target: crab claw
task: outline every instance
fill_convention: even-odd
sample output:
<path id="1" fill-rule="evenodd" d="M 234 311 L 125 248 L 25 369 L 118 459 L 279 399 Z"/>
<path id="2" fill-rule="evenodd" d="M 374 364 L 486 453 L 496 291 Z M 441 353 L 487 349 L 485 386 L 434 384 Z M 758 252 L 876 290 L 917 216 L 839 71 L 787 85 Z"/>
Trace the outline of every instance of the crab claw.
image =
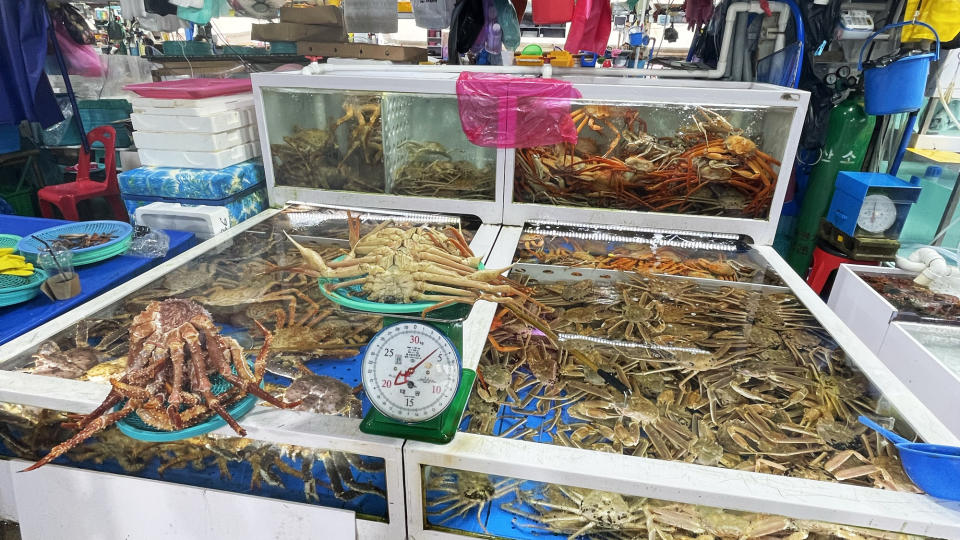
<path id="1" fill-rule="evenodd" d="M 284 232 L 287 238 L 291 241 L 301 254 L 306 262 L 311 268 L 320 272 L 325 272 L 329 271 L 329 267 L 328 267 L 319 253 L 298 243 L 285 231 Z"/>
<path id="2" fill-rule="evenodd" d="M 488 282 L 495 279 L 502 274 L 512 269 L 512 265 L 504 268 L 479 270 L 464 277 L 467 279 L 486 282 Z"/>

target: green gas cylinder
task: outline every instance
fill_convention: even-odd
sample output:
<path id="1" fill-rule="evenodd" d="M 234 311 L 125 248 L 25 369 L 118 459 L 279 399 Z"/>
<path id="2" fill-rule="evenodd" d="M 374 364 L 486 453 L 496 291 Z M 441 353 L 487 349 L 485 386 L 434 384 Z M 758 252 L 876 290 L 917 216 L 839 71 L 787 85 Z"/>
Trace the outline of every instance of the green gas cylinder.
<path id="1" fill-rule="evenodd" d="M 838 171 L 860 171 L 874 129 L 875 117 L 865 114 L 863 94 L 853 94 L 838 105 L 829 113 L 828 132 L 820 160 L 812 169 L 797 220 L 797 227 L 794 243 L 786 260 L 799 275 L 804 276 L 809 269 L 821 219 L 825 216 L 832 198 Z"/>

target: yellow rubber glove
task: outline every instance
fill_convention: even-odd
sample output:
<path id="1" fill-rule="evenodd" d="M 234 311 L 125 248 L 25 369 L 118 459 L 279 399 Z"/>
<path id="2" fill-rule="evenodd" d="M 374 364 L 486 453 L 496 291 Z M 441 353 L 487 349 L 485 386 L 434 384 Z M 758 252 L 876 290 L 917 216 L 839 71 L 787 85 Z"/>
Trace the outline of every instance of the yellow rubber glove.
<path id="1" fill-rule="evenodd" d="M 12 254 L 15 250 L 14 248 L 0 248 L 0 256 Z"/>
<path id="2" fill-rule="evenodd" d="M 7 253 L 0 253 L 0 274 L 4 274 L 25 277 L 31 276 L 34 272 L 34 268 L 32 264 L 25 261 L 24 256 L 13 255 L 6 249 L 10 248 L 5 248 L 1 251 L 7 251 Z"/>

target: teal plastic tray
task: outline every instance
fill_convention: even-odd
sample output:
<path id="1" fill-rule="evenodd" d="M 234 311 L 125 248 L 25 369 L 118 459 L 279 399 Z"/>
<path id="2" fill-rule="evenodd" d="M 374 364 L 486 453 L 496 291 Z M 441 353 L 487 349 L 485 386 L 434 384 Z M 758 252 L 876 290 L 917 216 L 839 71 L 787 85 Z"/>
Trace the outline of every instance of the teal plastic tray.
<path id="1" fill-rule="evenodd" d="M 394 304 L 370 301 L 351 295 L 351 293 L 358 293 L 363 289 L 358 285 L 332 292 L 327 290 L 324 285 L 328 283 L 339 283 L 341 279 L 318 278 L 319 289 L 326 298 L 337 304 L 351 309 L 369 312 L 391 314 L 405 314 L 418 313 L 437 305 L 440 302 L 418 302 L 403 304 Z M 342 260 L 347 256 L 343 255 L 334 259 L 334 262 Z M 478 266 L 478 270 L 484 270 L 484 266 L 481 262 Z M 346 294 L 341 293 L 342 290 L 347 290 Z"/>
<path id="2" fill-rule="evenodd" d="M 32 300 L 40 291 L 40 287 L 47 278 L 47 274 L 42 269 L 35 269 L 34 275 L 25 277 L 0 274 L 0 306 L 8 306 Z"/>
<path id="3" fill-rule="evenodd" d="M 55 241 L 61 234 L 81 234 L 110 233 L 115 234 L 116 238 L 97 246 L 73 250 L 73 266 L 79 266 L 101 261 L 123 253 L 128 249 L 132 240 L 133 228 L 129 223 L 109 220 L 99 220 L 100 221 L 77 222 L 45 229 L 24 238 L 18 243 L 17 248 L 27 260 L 36 263 L 38 254 L 44 248 L 43 244 L 31 236 L 36 236 L 50 243 Z"/>
<path id="4" fill-rule="evenodd" d="M 16 235 L 6 234 L 0 234 L 0 248 L 16 248 L 18 243 L 23 238 Z"/>

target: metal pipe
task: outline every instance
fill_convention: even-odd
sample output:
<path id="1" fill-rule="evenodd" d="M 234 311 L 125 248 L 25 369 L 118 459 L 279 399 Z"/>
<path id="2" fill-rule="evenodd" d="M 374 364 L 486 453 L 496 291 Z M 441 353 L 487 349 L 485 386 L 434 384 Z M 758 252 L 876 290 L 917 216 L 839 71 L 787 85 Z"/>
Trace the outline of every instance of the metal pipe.
<path id="1" fill-rule="evenodd" d="M 58 66 L 63 78 L 69 100 L 74 114 L 73 120 L 79 131 L 82 148 L 89 157 L 91 153 L 90 145 L 87 139 L 85 130 L 80 115 L 78 106 L 63 56 L 62 52 L 57 40 L 54 27 L 54 23 L 49 11 L 49 6 L 46 6 L 44 10 L 47 16 L 49 37 L 53 47 Z"/>
<path id="2" fill-rule="evenodd" d="M 910 112 L 900 142 L 898 150 L 893 161 L 890 166 L 889 174 L 896 175 L 903 159 L 917 119 L 918 111 L 914 111 Z"/>

